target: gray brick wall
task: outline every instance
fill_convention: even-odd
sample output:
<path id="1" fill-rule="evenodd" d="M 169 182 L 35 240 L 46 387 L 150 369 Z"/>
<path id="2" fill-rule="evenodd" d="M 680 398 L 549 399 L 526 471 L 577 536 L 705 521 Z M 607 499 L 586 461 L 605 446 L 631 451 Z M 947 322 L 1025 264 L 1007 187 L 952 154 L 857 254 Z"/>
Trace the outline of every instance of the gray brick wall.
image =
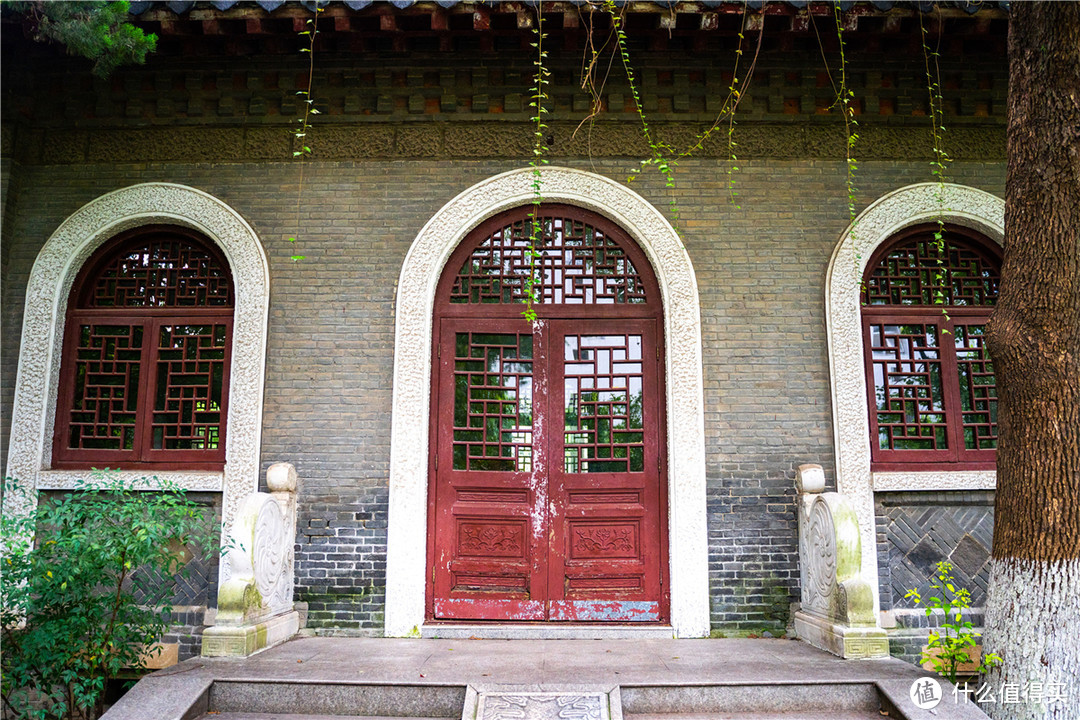
<path id="1" fill-rule="evenodd" d="M 203 189 L 235 207 L 255 227 L 271 260 L 271 303 L 263 436 L 263 468 L 276 461 L 293 461 L 303 479 L 297 549 L 298 573 L 297 599 L 309 601 L 311 625 L 379 629 L 383 604 L 395 283 L 409 245 L 427 219 L 458 192 L 487 176 L 519 166 L 513 162 L 400 160 L 309 164 L 299 232 L 292 200 L 298 167 L 290 163 L 234 164 L 139 164 L 119 166 L 33 166 L 23 171 L 5 282 L 3 386 L 12 388 L 24 286 L 35 255 L 48 235 L 80 205 L 109 190 L 151 180 L 179 182 Z M 832 249 L 847 223 L 841 161 L 747 160 L 737 178 L 742 210 L 727 203 L 722 163 L 711 160 L 685 160 L 676 172 L 684 237 L 698 279 L 703 324 L 712 623 L 720 633 L 783 629 L 798 578 L 793 482 L 795 468 L 803 462 L 821 462 L 833 484 L 832 430 L 823 301 L 825 272 Z M 900 186 L 928 179 L 927 164 L 869 161 L 860 167 L 860 195 L 864 203 Z M 997 164 L 955 163 L 953 180 L 1000 193 L 1005 169 Z M 554 161 L 623 178 L 625 163 L 555 157 Z M 666 207 L 667 197 L 656 176 L 645 176 L 635 188 L 658 207 Z M 296 251 L 308 257 L 297 263 L 288 258 Z M 296 233 L 296 247 L 285 240 Z"/>
<path id="2" fill-rule="evenodd" d="M 127 87 L 146 89 L 155 66 L 122 72 L 115 83 L 103 86 L 62 77 L 42 80 L 41 87 L 70 87 L 93 97 L 56 92 L 19 105 L 41 122 L 4 127 L 5 164 L 0 371 L 0 449 L 6 457 L 24 292 L 34 258 L 49 235 L 78 207 L 106 192 L 139 182 L 171 181 L 202 189 L 236 208 L 255 228 L 270 258 L 271 290 L 261 467 L 277 461 L 293 462 L 303 479 L 297 540 L 297 600 L 308 601 L 311 626 L 378 633 L 383 612 L 395 289 L 402 262 L 417 232 L 442 205 L 469 186 L 491 175 L 525 165 L 532 132 L 522 113 L 507 112 L 505 97 L 483 110 L 461 104 L 450 114 L 413 113 L 395 98 L 404 90 L 391 75 L 386 89 L 352 102 L 334 78 L 341 68 L 329 61 L 325 86 L 335 99 L 311 134 L 317 157 L 305 166 L 303 201 L 297 206 L 298 164 L 289 161 L 288 123 L 279 112 L 281 87 L 260 84 L 228 113 L 182 117 L 192 98 L 134 98 L 125 108 Z M 742 209 L 729 203 L 724 144 L 713 142 L 696 158 L 681 160 L 675 174 L 682 233 L 697 275 L 702 310 L 712 623 L 718 633 L 782 631 L 798 586 L 794 470 L 802 462 L 819 462 L 835 487 L 824 300 L 825 269 L 847 221 L 843 136 L 835 119 L 817 113 L 819 89 L 803 92 L 817 73 L 774 57 L 765 59 L 743 121 L 736 129 L 742 170 L 734 176 Z M 868 102 L 860 127 L 858 209 L 897 187 L 930 180 L 928 130 L 914 89 L 894 86 L 909 75 L 899 63 L 885 70 L 869 61 L 858 74 Z M 984 75 L 989 110 L 956 106 L 950 121 L 951 180 L 1001 194 L 1004 187 L 1001 58 L 982 58 L 969 64 Z M 644 151 L 632 113 L 611 112 L 597 128 L 572 138 L 577 102 L 570 89 L 556 98 L 551 162 L 586 169 L 622 181 Z M 659 138 L 682 144 L 712 118 L 707 99 L 689 81 L 662 70 L 642 77 Z M 173 59 L 168 87 L 205 90 L 205 62 Z M 654 172 L 635 180 L 634 189 L 659 208 L 667 209 L 670 196 Z M 445 101 L 471 73 L 463 67 L 432 91 Z M 686 56 L 647 56 L 641 66 L 679 69 Z M 373 117 L 361 111 L 381 94 L 394 95 Z M 288 77 L 295 60 L 283 59 L 265 77 Z M 215 87 L 213 97 L 198 95 L 206 110 L 228 99 Z M 574 87 L 568 66 L 557 70 L 557 87 Z M 93 105 L 93 119 L 71 114 L 80 103 Z M 511 71 L 486 80 L 511 83 Z M 706 84 L 719 66 L 703 69 Z M 526 61 L 506 55 L 508 68 Z M 787 98 L 802 98 L 788 114 Z"/>

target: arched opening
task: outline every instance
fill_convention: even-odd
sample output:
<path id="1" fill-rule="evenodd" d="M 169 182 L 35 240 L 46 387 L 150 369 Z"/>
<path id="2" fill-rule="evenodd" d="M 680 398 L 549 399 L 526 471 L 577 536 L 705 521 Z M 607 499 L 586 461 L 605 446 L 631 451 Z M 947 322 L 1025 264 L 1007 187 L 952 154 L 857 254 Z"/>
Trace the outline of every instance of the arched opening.
<path id="1" fill-rule="evenodd" d="M 569 205 L 543 205 L 536 214 L 542 229 L 534 271 L 528 253 L 532 205 L 500 212 L 474 229 L 448 260 L 436 292 L 433 338 L 428 554 L 432 580 L 427 589 L 429 620 L 664 622 L 668 621 L 663 353 L 663 315 L 659 288 L 648 260 L 623 229 L 595 212 Z M 537 321 L 528 324 L 521 315 L 528 276 L 534 272 Z"/>
<path id="2" fill-rule="evenodd" d="M 893 236 L 875 252 L 863 277 L 862 320 L 868 394 L 872 471 L 943 469 L 994 470 L 997 433 L 997 398 L 992 363 L 984 341 L 984 329 L 997 298 L 1001 252 L 976 231 L 961 227 L 932 224 L 911 227 Z"/>
<path id="3" fill-rule="evenodd" d="M 701 637 L 709 633 L 708 556 L 705 484 L 704 406 L 699 299 L 693 267 L 677 233 L 654 206 L 624 185 L 594 173 L 550 165 L 540 170 L 544 200 L 592 211 L 624 231 L 642 253 L 656 277 L 663 314 L 664 434 L 666 443 L 667 511 L 667 593 L 672 633 L 679 637 Z M 414 636 L 423 632 L 431 572 L 428 555 L 429 508 L 433 422 L 431 391 L 438 339 L 432 336 L 437 287 L 450 258 L 468 234 L 499 213 L 533 202 L 536 177 L 527 167 L 487 178 L 447 202 L 418 233 L 402 266 L 395 306 L 396 329 L 387 544 L 385 633 L 392 636 Z M 503 636 L 515 635 L 509 628 Z"/>
<path id="4" fill-rule="evenodd" d="M 945 222 L 957 232 L 974 232 L 1000 246 L 1004 232 L 1004 201 L 984 190 L 953 184 L 923 183 L 900 188 L 876 200 L 848 227 L 834 251 L 827 273 L 825 301 L 830 364 L 837 491 L 846 494 L 856 513 L 861 535 L 863 577 L 873 586 L 876 608 L 878 604 L 878 566 L 874 498 L 875 491 L 992 489 L 996 483 L 994 470 L 950 468 L 931 464 L 924 470 L 872 470 L 871 436 L 868 405 L 872 383 L 868 383 L 863 315 L 863 280 L 868 267 L 893 238 L 899 238 L 914 228 Z"/>
<path id="5" fill-rule="evenodd" d="M 8 474 L 23 481 L 26 492 L 4 496 L 5 508 L 20 508 L 36 503 L 36 490 L 71 489 L 89 474 L 85 468 L 53 468 L 53 443 L 69 298 L 79 273 L 100 247 L 125 233 L 159 225 L 194 233 L 213 244 L 208 246 L 230 270 L 233 301 L 227 412 L 224 435 L 224 465 L 213 471 L 166 464 L 152 474 L 189 490 L 222 492 L 223 534 L 226 538 L 242 498 L 258 488 L 258 478 L 269 290 L 268 262 L 257 235 L 239 213 L 215 197 L 194 188 L 170 183 L 147 183 L 119 189 L 96 198 L 69 216 L 45 243 L 36 260 L 27 285 L 8 461 Z M 146 469 L 121 470 L 122 475 L 134 480 L 146 476 Z"/>

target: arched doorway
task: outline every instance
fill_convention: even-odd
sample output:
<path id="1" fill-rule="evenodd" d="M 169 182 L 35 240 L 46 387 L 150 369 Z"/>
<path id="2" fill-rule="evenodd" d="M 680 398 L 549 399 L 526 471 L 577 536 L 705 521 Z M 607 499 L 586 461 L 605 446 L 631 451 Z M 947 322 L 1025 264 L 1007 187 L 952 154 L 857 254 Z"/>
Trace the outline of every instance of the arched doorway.
<path id="1" fill-rule="evenodd" d="M 448 259 L 436 290 L 432 338 L 432 367 L 427 612 L 430 620 L 617 622 L 669 622 L 663 315 L 660 290 L 647 257 L 625 231 L 603 216 L 577 206 L 547 204 L 538 213 L 543 231 L 536 266 L 538 319 L 530 325 L 520 315 L 529 269 L 530 205 L 504 211 L 476 226 Z"/>

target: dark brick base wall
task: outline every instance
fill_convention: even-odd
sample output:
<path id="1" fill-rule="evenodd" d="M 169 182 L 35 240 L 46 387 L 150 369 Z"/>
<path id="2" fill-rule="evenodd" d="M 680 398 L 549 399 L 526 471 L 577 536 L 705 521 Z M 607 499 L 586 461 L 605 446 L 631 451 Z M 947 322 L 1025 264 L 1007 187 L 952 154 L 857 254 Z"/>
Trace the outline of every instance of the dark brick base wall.
<path id="1" fill-rule="evenodd" d="M 49 235 L 81 205 L 113 189 L 148 181 L 178 182 L 204 190 L 234 207 L 256 230 L 270 258 L 271 299 L 262 448 L 263 468 L 276 461 L 293 462 L 301 477 L 297 599 L 309 602 L 311 625 L 377 630 L 381 627 L 385 579 L 386 509 L 393 361 L 395 287 L 405 255 L 419 230 L 442 205 L 472 184 L 499 172 L 521 167 L 524 161 L 375 160 L 308 163 L 298 229 L 295 198 L 298 166 L 287 162 L 200 164 L 144 162 L 118 165 L 22 166 L 10 192 L 16 192 L 10 234 L 5 232 L 0 395 L 12 397 L 25 287 L 34 258 Z M 748 159 L 735 177 L 742 209 L 729 204 L 723 159 L 687 159 L 675 172 L 682 231 L 696 272 L 702 311 L 712 624 L 719 633 L 783 629 L 798 585 L 794 471 L 802 462 L 822 463 L 833 487 L 832 425 L 823 296 L 828 259 L 848 222 L 843 159 L 835 160 Z M 859 209 L 897 187 L 933 179 L 925 162 L 867 161 L 859 163 Z M 951 180 L 999 193 L 1004 188 L 1003 164 L 958 161 L 950 168 Z M 633 161 L 552 157 L 552 163 L 574 166 L 622 180 Z M 655 173 L 634 182 L 634 189 L 659 208 L 666 208 L 670 197 Z M 10 405 L 5 403 L 0 420 L 3 429 L 10 424 Z"/>
<path id="2" fill-rule="evenodd" d="M 989 574 L 989 561 L 993 532 L 993 491 L 967 491 L 962 492 L 914 492 L 880 493 L 875 498 L 881 606 L 883 610 L 915 608 L 914 601 L 903 599 L 908 589 L 917 589 L 924 599 L 938 593 L 931 588 L 938 561 L 951 561 L 956 585 L 971 590 L 971 605 L 976 608 L 984 605 Z"/>

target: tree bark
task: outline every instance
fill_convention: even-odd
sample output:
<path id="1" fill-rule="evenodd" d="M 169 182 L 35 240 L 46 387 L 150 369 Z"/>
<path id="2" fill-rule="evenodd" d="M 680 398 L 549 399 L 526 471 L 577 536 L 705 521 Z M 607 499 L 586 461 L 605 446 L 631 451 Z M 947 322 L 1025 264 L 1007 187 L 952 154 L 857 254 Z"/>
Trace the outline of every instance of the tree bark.
<path id="1" fill-rule="evenodd" d="M 1004 255 L 999 302 L 987 330 L 998 390 L 998 442 L 995 523 L 984 649 L 1001 654 L 1005 663 L 986 678 L 999 700 L 980 706 L 994 718 L 1080 718 L 1080 510 L 1080 2 L 1020 2 L 1011 4 L 1009 36 L 1010 83 L 1008 107 L 1008 154 Z M 999 690 L 1007 684 L 1020 686 L 1022 702 L 1002 704 Z"/>

